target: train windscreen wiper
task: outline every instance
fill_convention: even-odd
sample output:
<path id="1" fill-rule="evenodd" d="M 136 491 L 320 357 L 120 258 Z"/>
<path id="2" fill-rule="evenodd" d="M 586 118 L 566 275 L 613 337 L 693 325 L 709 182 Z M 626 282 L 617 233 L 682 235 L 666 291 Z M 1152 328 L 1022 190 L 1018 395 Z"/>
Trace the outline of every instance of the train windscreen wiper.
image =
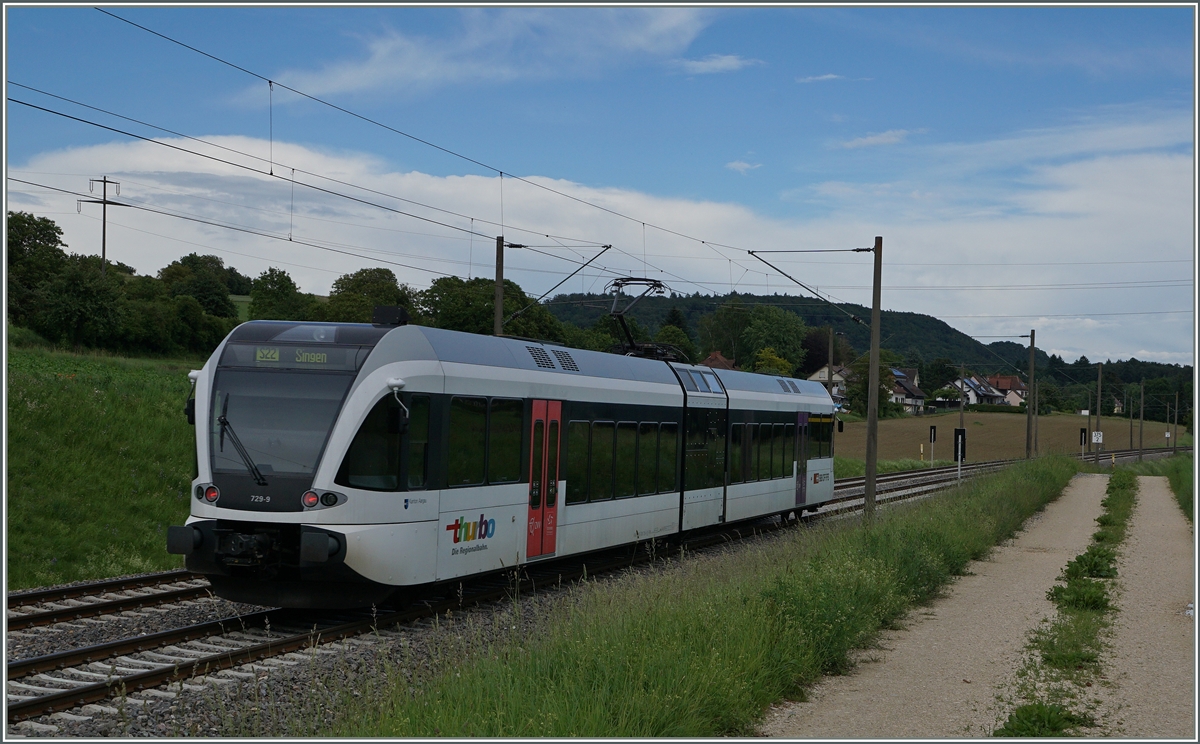
<path id="1" fill-rule="evenodd" d="M 240 441 L 226 415 L 230 396 L 227 392 L 222 408 L 222 412 L 217 420 L 221 427 L 220 446 L 220 451 L 223 451 L 225 433 L 228 433 L 231 441 L 257 485 L 264 486 L 268 485 L 264 477 Z"/>

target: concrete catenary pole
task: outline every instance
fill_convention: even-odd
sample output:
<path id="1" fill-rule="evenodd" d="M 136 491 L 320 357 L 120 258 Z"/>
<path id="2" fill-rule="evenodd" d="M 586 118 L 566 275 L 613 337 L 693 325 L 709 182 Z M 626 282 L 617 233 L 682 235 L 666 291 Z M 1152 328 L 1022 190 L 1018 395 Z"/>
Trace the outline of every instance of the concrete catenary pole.
<path id="1" fill-rule="evenodd" d="M 1102 423 L 1101 419 L 1102 407 L 1102 363 L 1097 363 L 1097 381 L 1096 430 L 1102 432 Z M 1095 463 L 1099 466 L 1100 458 L 1100 451 L 1102 448 L 1102 444 L 1097 444 L 1096 451 Z"/>
<path id="2" fill-rule="evenodd" d="M 503 328 L 503 297 L 504 293 L 503 274 L 504 240 L 502 236 L 496 236 L 496 274 L 494 298 L 494 336 L 501 336 Z"/>
<path id="3" fill-rule="evenodd" d="M 875 503 L 878 432 L 880 334 L 881 275 L 883 240 L 882 236 L 876 236 L 873 250 L 874 256 L 874 268 L 871 317 L 868 403 L 864 503 L 864 524 L 873 523 Z"/>
<path id="4" fill-rule="evenodd" d="M 1133 431 L 1132 408 L 1132 397 L 1128 385 L 1126 385 L 1125 388 L 1126 407 L 1129 424 L 1129 449 L 1133 450 Z"/>
<path id="5" fill-rule="evenodd" d="M 1030 337 L 1029 354 L 1028 386 L 1026 396 L 1027 417 L 1026 446 L 1026 459 L 1030 459 L 1033 455 L 1033 418 L 1036 405 L 1033 394 L 1033 389 L 1035 378 L 1035 331 L 1031 329 Z"/>
<path id="6" fill-rule="evenodd" d="M 1038 437 L 1039 429 L 1039 422 L 1040 396 L 1039 383 L 1035 383 L 1033 393 L 1035 402 L 1034 419 L 1034 454 L 1036 458 L 1039 454 L 1039 441 Z"/>
<path id="7" fill-rule="evenodd" d="M 1142 378 L 1140 385 L 1140 400 L 1138 446 L 1138 460 L 1140 463 L 1143 459 L 1144 439 L 1144 378 Z"/>
<path id="8" fill-rule="evenodd" d="M 831 323 L 829 330 L 828 343 L 828 380 L 827 380 L 829 392 L 832 398 L 834 388 L 833 373 L 834 364 L 833 360 L 834 348 L 834 331 Z"/>
<path id="9" fill-rule="evenodd" d="M 960 364 L 960 378 L 961 386 L 960 393 L 960 413 L 959 428 L 965 428 L 964 417 L 966 393 L 965 365 Z"/>
<path id="10" fill-rule="evenodd" d="M 1173 454 L 1177 451 L 1178 443 L 1178 424 L 1179 402 L 1179 393 L 1177 390 L 1175 398 L 1174 425 L 1174 430 L 1172 436 L 1172 450 Z"/>
<path id="11" fill-rule="evenodd" d="M 1091 453 L 1092 449 L 1091 438 L 1091 433 L 1093 430 L 1092 421 L 1093 409 L 1092 396 L 1090 390 L 1087 391 L 1088 408 L 1087 431 L 1088 433 L 1085 439 L 1086 449 L 1086 453 Z"/>

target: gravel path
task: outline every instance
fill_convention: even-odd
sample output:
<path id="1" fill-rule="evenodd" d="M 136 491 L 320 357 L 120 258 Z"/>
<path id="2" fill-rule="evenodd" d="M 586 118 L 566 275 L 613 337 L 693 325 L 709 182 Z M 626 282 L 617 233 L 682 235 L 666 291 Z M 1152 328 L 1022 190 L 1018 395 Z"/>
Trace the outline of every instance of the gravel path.
<path id="1" fill-rule="evenodd" d="M 1186 614 L 1189 603 L 1194 603 L 1194 547 L 1192 530 L 1174 498 L 1165 477 L 1139 477 L 1139 494 L 1118 566 L 1120 590 L 1112 647 L 1105 660 L 1112 686 L 1099 692 L 1105 717 L 1118 735 L 1125 737 L 1183 738 L 1195 740 L 1195 665 L 1194 618 Z"/>
<path id="2" fill-rule="evenodd" d="M 1107 486 L 1107 476 L 1079 475 L 1068 485 L 1062 496 L 1028 521 L 1022 534 L 996 549 L 988 560 L 971 563 L 966 574 L 952 585 L 944 597 L 911 613 L 903 630 L 884 632 L 879 648 L 863 654 L 855 673 L 826 679 L 810 691 L 809 702 L 783 704 L 769 711 L 760 730 L 763 735 L 793 738 L 926 738 L 987 736 L 1008 714 L 996 700 L 1021 665 L 1028 631 L 1055 611 L 1045 595 L 1065 564 L 1088 546 Z"/>

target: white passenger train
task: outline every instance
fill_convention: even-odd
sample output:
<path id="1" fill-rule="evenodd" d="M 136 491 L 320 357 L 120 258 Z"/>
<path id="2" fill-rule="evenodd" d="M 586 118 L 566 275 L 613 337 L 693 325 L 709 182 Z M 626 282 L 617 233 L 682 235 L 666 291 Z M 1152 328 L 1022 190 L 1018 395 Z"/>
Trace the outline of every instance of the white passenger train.
<path id="1" fill-rule="evenodd" d="M 815 508 L 832 497 L 833 402 L 822 386 L 813 382 L 572 349 L 531 341 L 463 333 L 416 326 L 255 321 L 239 325 L 219 346 L 201 370 L 191 373 L 195 396 L 186 409 L 196 428 L 196 475 L 188 524 L 169 528 L 168 551 L 185 555 L 188 569 L 208 575 L 216 594 L 229 599 L 276 606 L 333 608 L 370 605 L 404 589 L 664 536 L 717 524 Z"/>

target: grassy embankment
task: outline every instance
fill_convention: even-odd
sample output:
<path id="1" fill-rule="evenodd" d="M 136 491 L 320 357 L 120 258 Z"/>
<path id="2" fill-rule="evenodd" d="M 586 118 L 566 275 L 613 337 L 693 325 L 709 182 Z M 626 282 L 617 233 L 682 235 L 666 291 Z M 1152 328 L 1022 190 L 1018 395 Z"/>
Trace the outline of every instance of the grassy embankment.
<path id="1" fill-rule="evenodd" d="M 1117 549 L 1124 539 L 1138 488 L 1136 475 L 1129 469 L 1119 468 L 1110 476 L 1102 515 L 1096 519 L 1100 527 L 1088 548 L 1065 566 L 1056 585 L 1046 595 L 1056 604 L 1057 616 L 1034 630 L 1027 645 L 1031 653 L 1022 670 L 1019 692 L 1028 701 L 1012 711 L 1003 726 L 995 732 L 995 736 L 1063 736 L 1096 723 L 1087 713 L 1076 709 L 1080 690 L 1090 686 L 1100 673 L 1100 654 L 1104 646 L 1103 635 L 1110 624 L 1112 592 L 1107 580 L 1116 577 Z"/>
<path id="2" fill-rule="evenodd" d="M 787 533 L 774 540 L 717 555 L 695 556 L 658 573 L 576 586 L 559 610 L 508 628 L 479 628 L 465 622 L 446 634 L 428 677 L 414 682 L 397 668 L 375 690 L 346 692 L 339 721 L 323 734 L 343 736 L 553 736 L 692 737 L 750 733 L 767 706 L 783 698 L 803 698 L 805 688 L 824 674 L 842 673 L 851 666 L 851 650 L 869 645 L 880 628 L 895 622 L 911 605 L 931 599 L 973 559 L 980 558 L 1058 494 L 1077 469 L 1066 458 L 1045 458 L 977 479 L 927 501 L 883 510 L 873 528 L 867 531 L 850 521 Z"/>
<path id="3" fill-rule="evenodd" d="M 189 386 L 186 373 L 201 362 L 133 360 L 103 355 L 82 355 L 10 346 L 8 359 L 7 522 L 8 590 L 12 590 L 180 567 L 181 559 L 165 552 L 165 530 L 169 524 L 182 524 L 188 513 L 187 493 L 192 475 L 193 431 L 181 413 Z"/>

